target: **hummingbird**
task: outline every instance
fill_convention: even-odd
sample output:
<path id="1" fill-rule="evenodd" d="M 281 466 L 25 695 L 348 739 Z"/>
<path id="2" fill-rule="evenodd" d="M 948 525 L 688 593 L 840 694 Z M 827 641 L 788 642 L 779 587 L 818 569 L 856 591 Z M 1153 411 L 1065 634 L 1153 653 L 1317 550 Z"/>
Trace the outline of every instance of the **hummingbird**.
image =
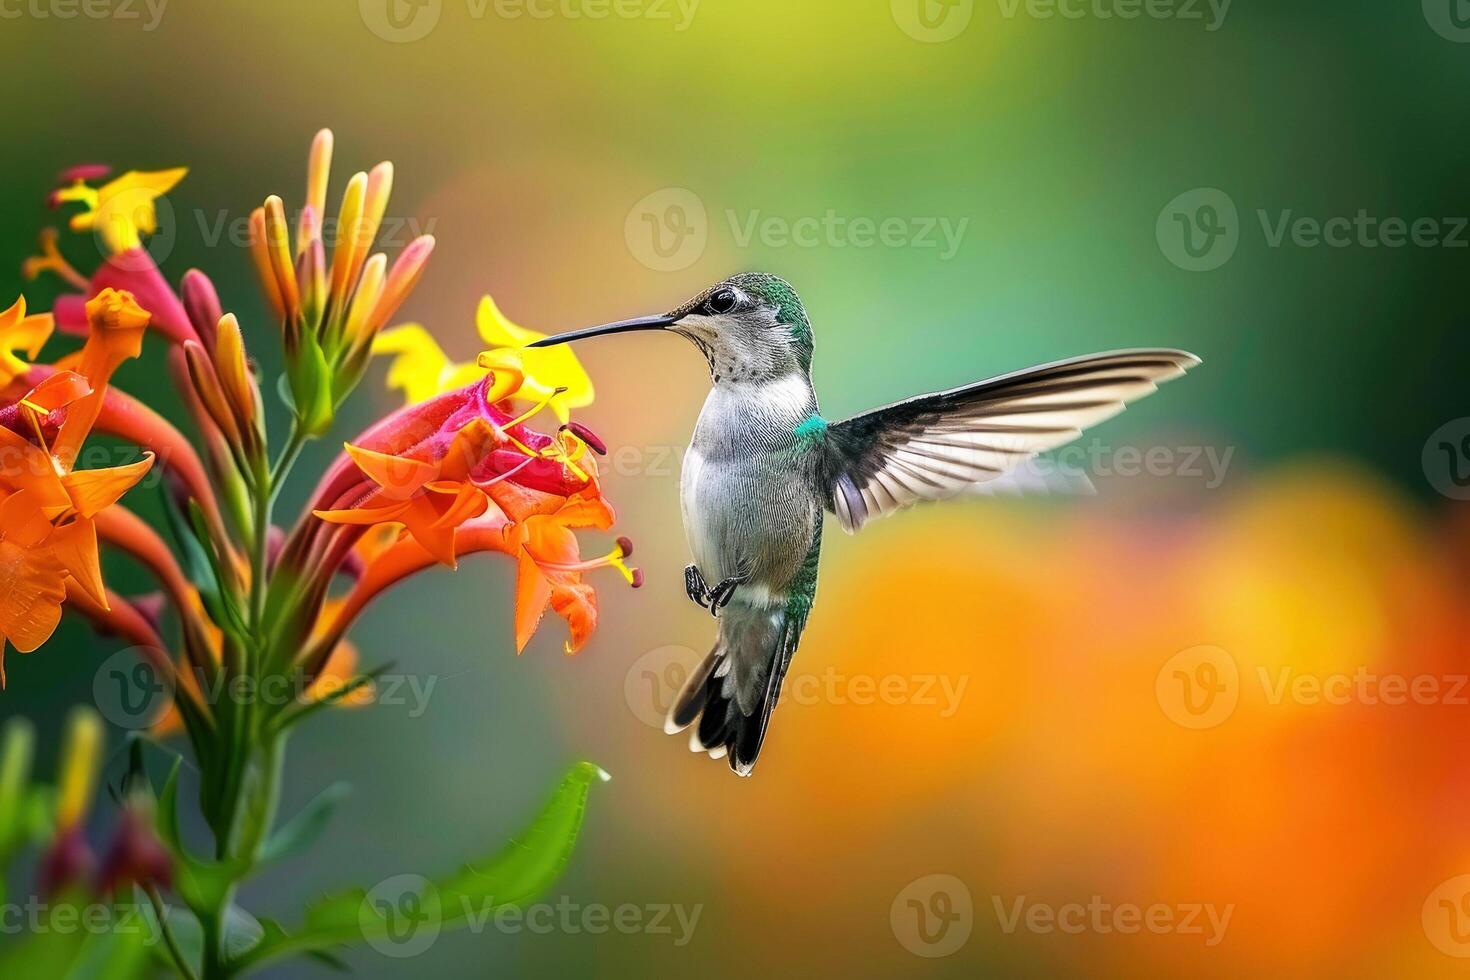
<path id="1" fill-rule="evenodd" d="M 916 503 L 952 497 L 999 477 L 1040 452 L 1055 449 L 1201 362 L 1185 350 L 1154 348 L 1120 350 L 1059 361 L 912 398 L 835 422 L 822 417 L 810 375 L 815 341 L 807 312 L 792 285 L 774 275 L 748 272 L 717 283 L 674 310 L 545 337 L 528 346 L 545 347 L 631 331 L 670 331 L 690 341 L 706 359 L 712 384 L 683 461 L 680 493 L 683 524 L 693 561 L 685 570 L 685 592 L 718 619 L 716 642 L 672 703 L 664 728 L 672 735 L 691 728 L 690 749 L 727 762 L 738 775 L 751 775 L 788 669 L 815 602 L 824 523 L 829 513 L 846 533 Z"/>

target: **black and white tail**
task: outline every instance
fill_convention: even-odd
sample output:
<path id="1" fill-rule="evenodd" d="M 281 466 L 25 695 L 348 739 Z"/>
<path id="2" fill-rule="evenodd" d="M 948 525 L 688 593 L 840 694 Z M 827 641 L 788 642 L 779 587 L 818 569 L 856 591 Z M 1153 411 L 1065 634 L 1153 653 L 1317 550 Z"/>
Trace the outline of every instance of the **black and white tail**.
<path id="1" fill-rule="evenodd" d="M 785 606 L 748 606 L 737 600 L 721 611 L 717 640 L 711 652 L 689 678 L 666 719 L 665 731 L 673 735 L 691 726 L 690 751 L 705 751 L 714 759 L 728 757 L 730 768 L 741 777 L 750 775 L 760 749 L 788 667 L 804 626 L 804 616 L 797 616 Z"/>

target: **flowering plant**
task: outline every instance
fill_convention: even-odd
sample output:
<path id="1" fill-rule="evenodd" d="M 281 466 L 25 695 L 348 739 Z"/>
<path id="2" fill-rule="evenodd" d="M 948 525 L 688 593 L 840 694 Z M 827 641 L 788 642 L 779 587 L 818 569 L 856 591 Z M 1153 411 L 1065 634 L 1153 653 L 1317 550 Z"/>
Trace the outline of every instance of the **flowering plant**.
<path id="1" fill-rule="evenodd" d="M 369 603 L 409 575 L 480 552 L 501 552 L 517 562 L 515 644 L 522 650 L 549 607 L 568 623 L 568 653 L 583 647 L 597 623 L 597 597 L 587 573 L 609 566 L 638 586 L 626 537 L 600 558 L 584 560 L 576 531 L 609 529 L 615 517 L 601 490 L 595 458 L 604 445 L 569 413 L 591 401 L 592 386 L 570 352 L 521 350 L 541 335 L 510 323 L 487 296 L 477 322 L 489 349 L 475 364 L 453 364 L 419 324 L 386 328 L 419 279 L 436 242 L 427 235 L 410 242 L 393 263 L 372 248 L 389 201 L 394 169 L 386 162 L 347 181 L 333 235 L 324 219 L 334 139 L 324 129 L 311 147 L 305 203 L 291 224 L 281 197 L 271 196 L 250 215 L 251 255 L 283 352 L 284 442 L 273 448 L 259 370 L 247 348 L 263 339 L 225 308 L 208 275 L 191 269 L 173 289 L 144 245 L 158 225 L 157 201 L 186 175 L 185 169 L 110 175 L 98 165 L 67 170 L 50 202 L 71 209 L 70 228 L 94 234 L 104 260 L 87 276 L 63 258 L 57 232 L 47 231 L 24 274 L 55 273 L 71 288 L 45 313 L 32 313 L 23 297 L 0 316 L 0 681 L 7 645 L 27 654 L 44 645 L 67 609 L 123 640 L 169 694 L 169 705 L 132 744 L 113 840 L 97 863 L 82 828 L 97 776 L 102 732 L 95 714 L 74 719 L 56 792 L 30 782 L 30 729 L 12 722 L 0 748 L 0 864 L 30 841 L 43 847 L 40 888 L 54 903 L 141 897 L 160 944 L 138 949 L 120 929 L 102 950 L 41 935 L 0 953 L 0 975 L 30 975 L 42 962 L 62 973 L 86 957 L 108 957 L 120 976 L 144 975 L 162 961 L 183 977 L 226 978 L 294 954 L 328 957 L 339 943 L 387 936 L 395 912 L 351 891 L 323 899 L 292 929 L 254 918 L 234 903 L 237 887 L 263 865 L 298 852 L 323 825 L 336 795 L 329 792 L 281 827 L 276 820 L 283 755 L 290 730 L 327 709 L 372 701 L 376 671 L 360 669 L 347 634 Z M 547 885 L 567 859 L 596 768 L 582 763 L 566 776 L 527 835 L 505 853 L 434 884 L 439 928 L 463 918 L 473 900 L 513 905 Z M 346 444 L 294 521 L 277 522 L 276 501 L 307 441 L 325 435 L 375 353 L 391 357 L 388 383 L 404 392 L 407 403 Z M 193 443 L 161 415 L 110 383 L 120 364 L 141 354 L 149 332 L 163 340 L 165 364 L 198 437 Z M 184 738 L 198 774 L 197 804 L 213 841 L 204 852 L 185 842 L 180 815 L 180 754 L 158 787 L 147 776 L 142 747 Z M 156 594 L 120 596 L 104 584 L 98 552 L 107 547 L 133 558 L 158 582 Z M 121 500 L 153 470 L 160 471 L 170 544 Z M 83 444 L 94 431 L 136 448 L 136 459 L 101 468 L 79 466 Z M 55 331 L 82 335 L 81 348 L 47 364 L 38 359 Z M 558 419 L 552 432 L 534 427 L 544 410 Z"/>

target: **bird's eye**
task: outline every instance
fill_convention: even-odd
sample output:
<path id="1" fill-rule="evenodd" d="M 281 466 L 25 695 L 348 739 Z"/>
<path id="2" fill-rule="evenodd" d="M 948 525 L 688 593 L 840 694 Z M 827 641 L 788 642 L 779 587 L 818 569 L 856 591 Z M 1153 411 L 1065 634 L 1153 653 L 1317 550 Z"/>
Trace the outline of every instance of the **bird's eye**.
<path id="1" fill-rule="evenodd" d="M 732 289 L 725 288 L 716 292 L 707 300 L 707 307 L 713 313 L 719 315 L 728 314 L 734 310 L 738 302 L 738 294 Z"/>

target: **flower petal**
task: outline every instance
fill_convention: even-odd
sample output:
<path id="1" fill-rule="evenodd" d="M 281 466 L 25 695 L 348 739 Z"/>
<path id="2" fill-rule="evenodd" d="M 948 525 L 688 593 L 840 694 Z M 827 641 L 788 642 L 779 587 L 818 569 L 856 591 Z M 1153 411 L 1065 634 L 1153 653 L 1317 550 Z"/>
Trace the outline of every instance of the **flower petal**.
<path id="1" fill-rule="evenodd" d="M 142 460 L 120 466 L 73 472 L 62 475 L 60 479 L 67 492 L 76 511 L 84 518 L 89 518 L 114 503 L 145 476 L 153 464 L 155 456 L 149 451 Z"/>
<path id="2" fill-rule="evenodd" d="M 52 555 L 72 576 L 83 591 L 105 611 L 109 607 L 99 561 L 97 537 L 94 524 L 90 519 L 82 518 L 55 529 L 46 540 L 46 548 Z"/>
<path id="3" fill-rule="evenodd" d="M 516 593 L 515 632 L 517 653 L 522 652 L 539 625 L 551 596 L 552 586 L 535 561 L 523 551 L 518 560 L 518 572 Z"/>
<path id="4" fill-rule="evenodd" d="M 403 500 L 415 494 L 427 483 L 438 476 L 439 469 L 436 465 L 407 457 L 388 454 L 344 443 L 344 449 L 361 471 L 382 489 L 389 498 Z"/>

